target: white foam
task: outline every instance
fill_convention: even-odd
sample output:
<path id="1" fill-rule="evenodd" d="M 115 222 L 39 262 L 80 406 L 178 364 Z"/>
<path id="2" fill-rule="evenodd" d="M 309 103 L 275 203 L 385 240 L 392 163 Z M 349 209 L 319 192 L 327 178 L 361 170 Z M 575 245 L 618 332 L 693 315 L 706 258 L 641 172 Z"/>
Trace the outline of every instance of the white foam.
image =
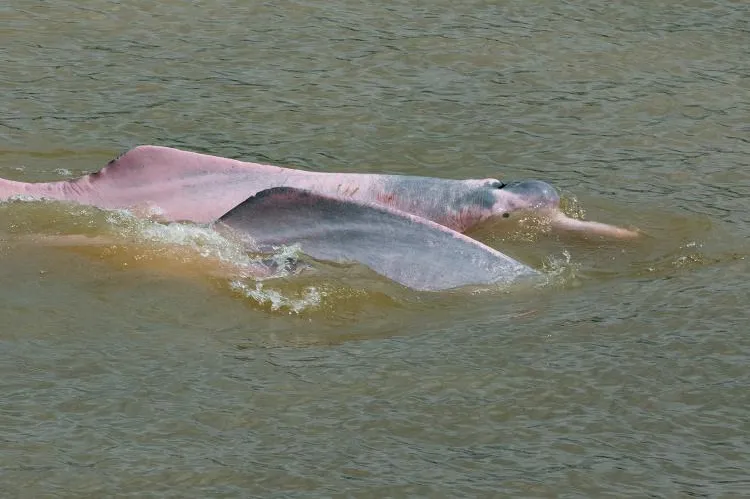
<path id="1" fill-rule="evenodd" d="M 578 274 L 582 265 L 573 261 L 571 254 L 568 250 L 563 250 L 561 256 L 550 255 L 544 259 L 543 266 L 544 274 L 548 277 L 547 282 L 549 284 L 562 286 L 565 285 L 575 285 L 579 284 Z"/>
<path id="2" fill-rule="evenodd" d="M 210 226 L 178 223 L 163 224 L 138 218 L 126 211 L 115 211 L 108 214 L 107 221 L 119 235 L 138 241 L 182 246 L 188 248 L 205 259 L 216 259 L 229 264 L 238 271 L 227 282 L 232 290 L 262 305 L 270 304 L 271 310 L 287 310 L 291 313 L 298 313 L 306 309 L 319 306 L 324 293 L 312 287 L 307 288 L 301 297 L 284 296 L 281 292 L 264 288 L 262 282 L 267 279 L 283 277 L 290 273 L 288 261 L 298 261 L 300 254 L 299 245 L 281 246 L 269 255 L 264 255 L 262 259 L 247 253 L 246 246 L 242 242 L 225 237 Z M 265 275 L 258 275 L 259 268 L 266 269 Z"/>
<path id="3" fill-rule="evenodd" d="M 9 197 L 4 201 L 0 201 L 1 202 L 38 202 L 41 198 L 25 194 L 16 194 Z"/>
<path id="4" fill-rule="evenodd" d="M 194 250 L 201 256 L 207 258 L 217 258 L 223 261 L 241 266 L 249 263 L 257 264 L 258 260 L 247 255 L 243 246 L 226 238 L 208 226 L 202 225 L 175 223 L 164 224 L 138 218 L 126 211 L 114 211 L 107 216 L 107 220 L 120 235 L 139 241 L 182 246 Z"/>
<path id="5" fill-rule="evenodd" d="M 272 311 L 283 310 L 288 310 L 290 314 L 295 313 L 297 314 L 307 309 L 319 307 L 322 297 L 326 294 L 314 287 L 307 287 L 301 297 L 297 298 L 289 297 L 285 296 L 278 291 L 264 288 L 262 282 L 255 282 L 253 286 L 241 280 L 234 280 L 230 282 L 230 287 L 235 291 L 253 300 L 262 305 L 269 304 Z"/>

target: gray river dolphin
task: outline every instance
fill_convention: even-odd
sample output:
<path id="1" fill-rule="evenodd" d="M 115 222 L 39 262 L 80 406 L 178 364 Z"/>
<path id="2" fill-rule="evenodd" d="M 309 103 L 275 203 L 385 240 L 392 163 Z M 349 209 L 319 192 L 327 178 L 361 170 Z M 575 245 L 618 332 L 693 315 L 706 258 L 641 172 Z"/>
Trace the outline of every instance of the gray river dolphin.
<path id="1" fill-rule="evenodd" d="M 601 223 L 577 220 L 566 216 L 559 210 L 560 197 L 551 185 L 534 179 L 506 183 L 494 178 L 462 180 L 396 175 L 313 172 L 241 161 L 158 146 L 139 146 L 124 153 L 99 171 L 74 179 L 54 182 L 28 183 L 0 179 L 0 200 L 21 197 L 67 201 L 109 209 L 127 209 L 137 215 L 161 220 L 211 223 L 244 235 L 255 250 L 277 245 L 300 243 L 302 252 L 322 260 L 358 262 L 403 285 L 420 290 L 442 290 L 474 284 L 504 283 L 537 274 L 533 269 L 461 233 L 484 221 L 521 212 L 535 212 L 546 217 L 554 228 L 577 231 L 618 238 L 636 238 L 637 232 Z"/>

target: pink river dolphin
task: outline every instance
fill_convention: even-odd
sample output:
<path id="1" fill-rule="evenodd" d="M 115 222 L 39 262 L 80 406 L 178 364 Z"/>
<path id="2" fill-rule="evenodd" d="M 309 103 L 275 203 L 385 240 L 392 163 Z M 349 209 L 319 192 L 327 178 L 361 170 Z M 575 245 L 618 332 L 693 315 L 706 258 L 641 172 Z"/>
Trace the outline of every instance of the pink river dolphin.
<path id="1" fill-rule="evenodd" d="M 360 263 L 397 282 L 416 290 L 443 290 L 469 285 L 508 283 L 538 272 L 462 233 L 493 216 L 507 218 L 517 212 L 535 212 L 545 217 L 554 228 L 618 238 L 636 238 L 638 233 L 624 228 L 566 217 L 559 209 L 559 196 L 553 187 L 536 179 L 505 183 L 493 178 L 462 180 L 396 175 L 312 172 L 236 160 L 157 146 L 139 146 L 124 153 L 99 171 L 76 179 L 43 183 L 27 183 L 0 179 L 0 201 L 17 197 L 47 199 L 80 203 L 104 209 L 127 209 L 137 215 L 175 222 L 213 223 L 217 229 L 239 235 L 255 251 L 286 244 L 299 244 L 302 252 L 320 260 Z"/>

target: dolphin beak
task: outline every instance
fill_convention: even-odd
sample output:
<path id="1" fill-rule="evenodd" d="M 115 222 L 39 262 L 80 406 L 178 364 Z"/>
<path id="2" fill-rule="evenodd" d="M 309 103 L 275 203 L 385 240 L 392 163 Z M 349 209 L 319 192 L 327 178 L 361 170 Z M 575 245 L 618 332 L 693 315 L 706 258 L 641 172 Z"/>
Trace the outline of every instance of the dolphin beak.
<path id="1" fill-rule="evenodd" d="M 559 195 L 553 186 L 545 182 L 536 180 L 524 180 L 507 183 L 502 189 L 517 195 L 527 203 L 529 209 L 554 208 L 558 208 L 560 201 Z"/>
<path id="2" fill-rule="evenodd" d="M 602 236 L 618 239 L 636 239 L 641 233 L 637 230 L 633 230 L 597 222 L 580 220 L 569 217 L 559 210 L 560 197 L 555 188 L 545 182 L 534 180 L 524 180 L 507 183 L 501 189 L 509 192 L 521 198 L 528 209 L 541 211 L 547 216 L 552 227 L 559 230 Z"/>

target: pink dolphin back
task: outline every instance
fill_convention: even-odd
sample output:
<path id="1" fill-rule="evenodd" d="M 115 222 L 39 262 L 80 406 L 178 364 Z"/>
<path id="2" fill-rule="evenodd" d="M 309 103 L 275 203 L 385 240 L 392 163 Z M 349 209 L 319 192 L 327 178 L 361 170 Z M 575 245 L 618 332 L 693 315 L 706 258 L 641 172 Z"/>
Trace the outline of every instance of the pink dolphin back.
<path id="1" fill-rule="evenodd" d="M 560 199 L 550 185 L 537 181 L 503 183 L 496 179 L 460 180 L 394 175 L 312 172 L 241 161 L 158 146 L 140 146 L 128 151 L 99 171 L 73 180 L 44 183 L 26 183 L 0 179 L 0 201 L 17 195 L 75 202 L 105 209 L 129 209 L 140 215 L 151 215 L 167 221 L 191 221 L 199 223 L 210 223 L 249 197 L 272 187 L 291 187 L 335 197 L 390 207 L 422 217 L 461 232 L 488 218 L 526 210 L 548 211 L 555 226 L 562 228 L 616 237 L 633 237 L 636 233 L 625 229 L 567 218 L 557 208 Z"/>
<path id="2" fill-rule="evenodd" d="M 431 219 L 439 218 L 450 226 L 463 224 L 463 218 L 480 218 L 482 213 L 467 213 L 463 206 L 455 210 L 445 204 L 453 199 L 455 205 L 483 181 L 462 181 L 388 175 L 312 172 L 241 161 L 158 146 L 140 146 L 128 151 L 97 172 L 71 180 L 46 183 L 23 183 L 0 179 L 0 200 L 19 195 L 81 203 L 105 209 L 129 209 L 138 214 L 153 215 L 167 221 L 211 222 L 256 193 L 274 187 L 292 187 L 341 198 L 403 208 Z M 400 186 L 397 180 L 411 180 L 413 185 Z M 445 184 L 431 187 L 430 182 Z"/>

